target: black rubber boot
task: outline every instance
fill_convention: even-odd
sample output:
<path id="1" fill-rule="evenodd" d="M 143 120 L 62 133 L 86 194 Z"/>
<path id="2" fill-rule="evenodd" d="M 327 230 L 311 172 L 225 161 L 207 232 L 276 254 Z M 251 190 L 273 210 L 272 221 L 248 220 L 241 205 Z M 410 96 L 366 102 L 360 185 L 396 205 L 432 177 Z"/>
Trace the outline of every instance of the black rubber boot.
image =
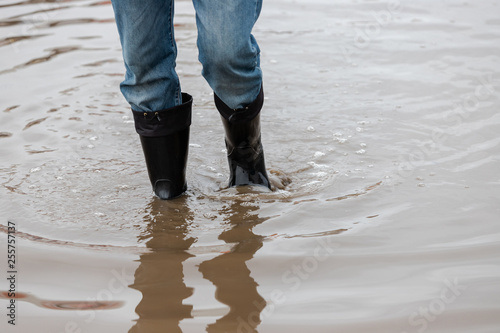
<path id="1" fill-rule="evenodd" d="M 260 112 L 263 105 L 264 98 L 262 89 L 254 102 L 242 109 L 231 109 L 215 94 L 215 104 L 220 113 L 225 130 L 225 140 L 230 172 L 229 187 L 248 185 L 257 185 L 264 186 L 271 189 L 265 166 L 263 147 L 261 141 Z"/>
<path id="2" fill-rule="evenodd" d="M 143 112 L 133 111 L 136 130 L 140 137 L 150 180 L 155 194 L 161 199 L 172 199 L 182 194 L 187 188 L 185 177 L 187 159 L 189 143 L 189 129 L 191 122 L 192 96 L 182 93 L 182 104 L 171 108 L 156 112 Z"/>

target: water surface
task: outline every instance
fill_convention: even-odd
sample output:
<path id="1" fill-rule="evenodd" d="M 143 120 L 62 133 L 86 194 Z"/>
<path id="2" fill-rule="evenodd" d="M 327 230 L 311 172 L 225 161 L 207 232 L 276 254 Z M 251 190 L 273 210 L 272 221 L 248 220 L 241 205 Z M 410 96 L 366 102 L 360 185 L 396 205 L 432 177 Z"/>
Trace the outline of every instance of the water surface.
<path id="1" fill-rule="evenodd" d="M 195 19 L 190 1 L 176 1 L 176 37 L 179 49 L 178 70 L 184 91 L 191 93 L 195 100 L 188 169 L 189 191 L 178 200 L 163 202 L 152 197 L 141 150 L 128 106 L 117 89 L 124 73 L 119 42 L 109 1 L 24 1 L 4 0 L 0 5 L 0 225 L 2 247 L 6 245 L 8 220 L 17 224 L 18 293 L 17 326 L 8 325 L 4 314 L 0 323 L 3 332 L 336 332 L 430 332 L 477 333 L 498 332 L 500 325 L 500 227 L 498 222 L 500 186 L 500 147 L 499 84 L 500 24 L 497 1 L 460 2 L 423 0 L 417 3 L 373 1 L 267 0 L 254 33 L 261 46 L 266 93 L 262 124 L 267 163 L 276 190 L 265 195 L 226 189 L 227 171 L 222 129 L 210 89 L 200 75 L 201 67 L 197 60 Z M 7 272 L 6 255 L 2 255 L 0 269 Z M 0 297 L 2 309 L 9 301 Z M 9 289 L 4 280 L 0 290 Z"/>

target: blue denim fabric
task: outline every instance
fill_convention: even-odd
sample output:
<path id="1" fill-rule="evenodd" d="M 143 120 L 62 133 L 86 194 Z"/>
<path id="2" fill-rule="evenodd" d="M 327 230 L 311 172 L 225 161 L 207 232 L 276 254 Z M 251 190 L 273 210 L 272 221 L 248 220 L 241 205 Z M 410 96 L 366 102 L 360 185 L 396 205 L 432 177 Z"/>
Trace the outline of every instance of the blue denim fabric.
<path id="1" fill-rule="evenodd" d="M 125 79 L 119 87 L 134 111 L 146 112 L 163 110 L 181 104 L 181 91 L 179 79 L 175 71 L 177 51 L 174 35 L 173 19 L 174 11 L 174 0 L 112 0 L 117 25 L 123 50 L 123 56 L 126 69 Z M 199 59 L 203 66 L 202 74 L 219 98 L 232 109 L 241 108 L 253 102 L 261 90 L 262 74 L 260 67 L 260 51 L 256 41 L 251 32 L 261 10 L 263 0 L 193 0 L 198 31 L 198 39 Z"/>

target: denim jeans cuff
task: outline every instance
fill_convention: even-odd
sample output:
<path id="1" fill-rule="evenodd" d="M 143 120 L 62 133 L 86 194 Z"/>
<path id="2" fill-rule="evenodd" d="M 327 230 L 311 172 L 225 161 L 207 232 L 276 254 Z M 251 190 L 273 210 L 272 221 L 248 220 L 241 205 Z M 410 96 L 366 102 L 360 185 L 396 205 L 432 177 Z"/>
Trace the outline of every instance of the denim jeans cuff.
<path id="1" fill-rule="evenodd" d="M 189 127 L 191 125 L 192 103 L 193 101 L 192 96 L 186 93 L 182 93 L 182 104 L 163 110 L 152 112 L 144 112 L 132 110 L 134 118 L 135 126 L 137 133 L 142 136 L 149 137 L 156 137 L 170 135 Z"/>
<path id="2" fill-rule="evenodd" d="M 221 116 L 231 123 L 243 123 L 251 120 L 255 118 L 260 112 L 262 108 L 264 100 L 264 96 L 263 87 L 261 86 L 260 92 L 255 100 L 251 103 L 245 107 L 240 109 L 232 109 L 228 106 L 215 94 L 214 95 L 215 104 Z"/>

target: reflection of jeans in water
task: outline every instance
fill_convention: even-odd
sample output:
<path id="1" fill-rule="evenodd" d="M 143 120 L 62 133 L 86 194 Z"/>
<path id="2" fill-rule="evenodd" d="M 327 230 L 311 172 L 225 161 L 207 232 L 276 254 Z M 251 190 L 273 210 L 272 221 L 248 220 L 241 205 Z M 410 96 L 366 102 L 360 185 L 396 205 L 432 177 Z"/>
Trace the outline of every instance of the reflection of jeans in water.
<path id="1" fill-rule="evenodd" d="M 177 51 L 173 28 L 174 0 L 112 0 L 113 7 L 123 49 L 123 54 L 126 70 L 125 80 L 120 85 L 123 94 L 135 111 L 157 111 L 181 104 L 181 88 L 175 69 Z M 230 107 L 234 109 L 240 108 L 252 102 L 258 96 L 261 86 L 262 74 L 260 69 L 259 48 L 251 32 L 261 10 L 262 0 L 193 0 L 196 13 L 196 20 L 198 31 L 198 39 L 199 59 L 203 66 L 202 74 L 216 94 Z"/>

